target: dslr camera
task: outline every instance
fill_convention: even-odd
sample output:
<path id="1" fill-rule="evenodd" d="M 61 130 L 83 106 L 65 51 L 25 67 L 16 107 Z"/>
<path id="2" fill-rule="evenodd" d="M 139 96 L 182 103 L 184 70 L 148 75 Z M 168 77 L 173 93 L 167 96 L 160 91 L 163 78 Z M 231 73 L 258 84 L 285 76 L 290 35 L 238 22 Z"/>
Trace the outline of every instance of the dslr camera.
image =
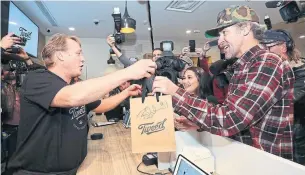
<path id="1" fill-rule="evenodd" d="M 160 43 L 160 47 L 163 52 L 162 57 L 158 58 L 156 61 L 157 66 L 156 73 L 157 76 L 164 76 L 171 80 L 173 83 L 178 84 L 179 72 L 181 72 L 184 68 L 186 64 L 185 62 L 178 58 L 173 54 L 174 45 L 172 41 L 164 41 Z"/>

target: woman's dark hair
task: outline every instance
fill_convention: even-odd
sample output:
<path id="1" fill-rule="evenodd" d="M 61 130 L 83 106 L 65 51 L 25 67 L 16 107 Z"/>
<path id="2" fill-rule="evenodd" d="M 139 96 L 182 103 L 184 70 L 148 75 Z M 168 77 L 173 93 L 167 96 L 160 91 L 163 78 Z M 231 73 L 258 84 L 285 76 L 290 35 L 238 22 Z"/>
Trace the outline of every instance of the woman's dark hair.
<path id="1" fill-rule="evenodd" d="M 212 78 L 208 72 L 204 72 L 204 70 L 202 68 L 198 67 L 190 67 L 186 69 L 186 71 L 190 70 L 190 71 L 194 72 L 196 76 L 198 81 L 199 81 L 199 94 L 198 94 L 200 98 L 204 99 L 211 95 L 213 95 L 213 89 Z"/>

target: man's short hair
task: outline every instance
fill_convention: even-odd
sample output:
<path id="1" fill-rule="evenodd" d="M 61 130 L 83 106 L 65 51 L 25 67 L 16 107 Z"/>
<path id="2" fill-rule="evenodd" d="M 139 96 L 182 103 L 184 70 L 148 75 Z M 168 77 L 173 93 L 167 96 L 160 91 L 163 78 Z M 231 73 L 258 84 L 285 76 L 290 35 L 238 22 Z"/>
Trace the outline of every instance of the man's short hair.
<path id="1" fill-rule="evenodd" d="M 157 50 L 162 51 L 162 49 L 160 48 L 155 48 L 154 47 L 153 52 Z"/>
<path id="2" fill-rule="evenodd" d="M 46 67 L 49 67 L 53 65 L 54 64 L 54 60 L 52 59 L 55 53 L 59 51 L 66 51 L 67 49 L 67 40 L 70 39 L 76 42 L 81 46 L 80 39 L 75 36 L 70 36 L 63 34 L 56 34 L 52 36 L 44 47 L 42 51 L 42 57 L 45 63 Z"/>

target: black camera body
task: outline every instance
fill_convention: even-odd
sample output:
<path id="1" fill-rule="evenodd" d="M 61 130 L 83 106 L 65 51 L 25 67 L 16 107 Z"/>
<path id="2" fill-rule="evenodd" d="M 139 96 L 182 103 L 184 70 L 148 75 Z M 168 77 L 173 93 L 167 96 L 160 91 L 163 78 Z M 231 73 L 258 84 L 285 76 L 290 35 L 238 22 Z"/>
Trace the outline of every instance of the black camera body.
<path id="1" fill-rule="evenodd" d="M 180 59 L 175 56 L 172 51 L 173 51 L 174 47 L 174 43 L 171 41 L 163 41 L 160 43 L 160 47 L 163 53 L 162 52 L 162 57 L 157 59 L 156 62 L 157 66 L 156 73 L 157 76 L 164 76 L 171 80 L 173 83 L 178 84 L 179 72 L 181 72 L 185 67 L 186 63 Z"/>
<path id="2" fill-rule="evenodd" d="M 180 72 L 184 69 L 185 65 L 185 62 L 178 58 L 173 55 L 169 56 L 164 56 L 160 58 L 159 57 L 156 61 L 157 66 L 156 73 L 157 76 L 164 76 L 171 80 L 173 83 L 178 84 L 179 72 Z"/>
<path id="3" fill-rule="evenodd" d="M 16 78 L 16 85 L 17 87 L 21 87 L 21 85 L 22 85 L 26 75 L 28 71 L 27 65 L 23 62 L 22 61 L 10 60 L 7 67 L 9 72 L 15 72 Z"/>
<path id="4" fill-rule="evenodd" d="M 20 39 L 20 43 L 17 45 L 24 46 L 25 46 L 27 42 L 27 38 L 25 37 L 18 36 L 14 34 L 13 33 L 12 37 L 16 37 Z"/>
<path id="5" fill-rule="evenodd" d="M 120 44 L 124 42 L 125 42 L 125 34 L 117 32 L 114 34 L 113 33 L 114 40 L 115 38 L 115 42 L 116 44 Z"/>
<path id="6" fill-rule="evenodd" d="M 305 1 L 296 1 L 286 0 L 283 0 L 279 1 L 269 1 L 265 3 L 266 7 L 269 8 L 276 8 L 280 7 L 280 9 L 279 11 L 281 16 L 284 21 L 288 23 L 297 22 L 298 19 L 305 16 Z"/>
<path id="7" fill-rule="evenodd" d="M 16 85 L 17 87 L 21 87 L 21 86 L 26 75 L 28 71 L 28 68 L 26 64 L 22 58 L 14 54 L 1 54 L 2 60 L 1 59 L 2 66 L 2 70 L 5 71 L 13 72 L 15 73 Z"/>

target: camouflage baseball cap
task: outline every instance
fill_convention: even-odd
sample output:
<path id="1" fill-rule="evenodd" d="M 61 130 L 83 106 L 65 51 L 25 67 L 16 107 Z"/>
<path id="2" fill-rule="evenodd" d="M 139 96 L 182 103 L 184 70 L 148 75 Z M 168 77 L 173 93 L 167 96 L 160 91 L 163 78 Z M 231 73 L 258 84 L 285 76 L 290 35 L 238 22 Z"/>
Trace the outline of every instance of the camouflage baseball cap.
<path id="1" fill-rule="evenodd" d="M 256 22 L 259 23 L 259 18 L 255 11 L 251 8 L 247 6 L 237 6 L 233 7 L 227 8 L 220 12 L 217 17 L 217 27 L 206 31 L 205 34 L 206 38 L 210 38 L 219 36 L 219 29 L 223 29 L 225 28 L 241 22 L 248 21 Z"/>

